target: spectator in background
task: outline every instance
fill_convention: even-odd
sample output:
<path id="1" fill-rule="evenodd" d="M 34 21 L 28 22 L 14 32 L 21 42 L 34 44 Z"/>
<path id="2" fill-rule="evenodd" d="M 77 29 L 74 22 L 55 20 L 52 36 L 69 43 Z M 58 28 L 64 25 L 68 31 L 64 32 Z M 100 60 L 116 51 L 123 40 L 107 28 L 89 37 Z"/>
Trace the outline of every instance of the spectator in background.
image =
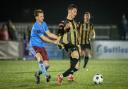
<path id="1" fill-rule="evenodd" d="M 4 23 L 0 29 L 0 40 L 6 41 L 10 40 L 9 39 L 8 29 L 6 23 L 5 25 Z"/>
<path id="2" fill-rule="evenodd" d="M 13 24 L 11 20 L 10 19 L 7 23 L 8 31 L 10 40 L 16 41 L 17 39 L 16 32 L 16 28 L 14 24 Z"/>
<path id="3" fill-rule="evenodd" d="M 23 35 L 24 35 L 24 56 L 27 57 L 28 57 L 29 53 L 29 42 L 30 38 L 31 28 L 29 25 L 26 30 Z"/>
<path id="4" fill-rule="evenodd" d="M 128 22 L 126 18 L 126 15 L 124 14 L 123 13 L 122 18 L 121 25 L 119 33 L 120 35 L 120 40 L 126 40 L 126 34 L 128 31 Z"/>

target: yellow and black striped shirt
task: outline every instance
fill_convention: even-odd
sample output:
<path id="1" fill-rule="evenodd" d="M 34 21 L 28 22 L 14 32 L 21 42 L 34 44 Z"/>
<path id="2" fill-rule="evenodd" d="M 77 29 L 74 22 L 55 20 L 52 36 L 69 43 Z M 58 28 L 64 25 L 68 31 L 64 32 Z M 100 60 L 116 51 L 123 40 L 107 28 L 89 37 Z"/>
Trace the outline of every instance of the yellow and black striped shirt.
<path id="1" fill-rule="evenodd" d="M 71 43 L 69 44 L 78 45 L 78 36 L 77 23 L 73 20 L 67 20 L 65 24 L 69 23 L 70 24 L 70 28 L 68 32 L 67 32 L 62 36 L 61 41 L 66 44 Z"/>
<path id="2" fill-rule="evenodd" d="M 95 31 L 93 25 L 94 24 L 89 23 L 82 23 L 80 24 L 79 33 L 79 43 L 82 44 L 89 44 L 91 39 L 92 33 L 96 32 Z"/>

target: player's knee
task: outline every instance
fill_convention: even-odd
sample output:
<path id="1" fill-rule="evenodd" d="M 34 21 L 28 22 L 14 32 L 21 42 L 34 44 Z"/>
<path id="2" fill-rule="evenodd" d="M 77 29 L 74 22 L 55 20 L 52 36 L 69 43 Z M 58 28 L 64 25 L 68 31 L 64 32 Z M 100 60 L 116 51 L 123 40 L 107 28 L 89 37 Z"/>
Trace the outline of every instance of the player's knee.
<path id="1" fill-rule="evenodd" d="M 80 64 L 78 62 L 75 67 L 75 69 L 79 70 L 80 68 Z"/>
<path id="2" fill-rule="evenodd" d="M 88 48 L 85 52 L 86 55 L 90 55 L 90 50 Z"/>
<path id="3" fill-rule="evenodd" d="M 85 56 L 85 51 L 83 49 L 80 53 L 80 56 Z"/>
<path id="4" fill-rule="evenodd" d="M 44 61 L 44 63 L 46 70 L 50 67 L 48 61 Z"/>
<path id="5" fill-rule="evenodd" d="M 76 67 L 74 68 L 78 71 L 80 68 L 81 67 Z"/>
<path id="6" fill-rule="evenodd" d="M 49 62 L 48 61 L 44 61 L 45 66 L 49 66 Z"/>
<path id="7" fill-rule="evenodd" d="M 37 61 L 40 63 L 43 63 L 43 61 L 41 60 Z"/>
<path id="8" fill-rule="evenodd" d="M 78 51 L 74 51 L 71 53 L 71 57 L 74 58 L 79 59 L 79 55 Z"/>
<path id="9" fill-rule="evenodd" d="M 41 54 L 39 52 L 38 54 L 37 52 L 36 57 L 38 61 L 43 61 L 42 58 Z"/>

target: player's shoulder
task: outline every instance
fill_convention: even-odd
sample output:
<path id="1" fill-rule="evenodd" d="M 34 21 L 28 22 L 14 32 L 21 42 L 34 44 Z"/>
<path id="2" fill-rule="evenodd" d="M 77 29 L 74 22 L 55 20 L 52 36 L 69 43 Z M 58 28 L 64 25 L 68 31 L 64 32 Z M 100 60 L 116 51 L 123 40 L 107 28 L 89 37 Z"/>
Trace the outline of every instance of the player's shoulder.
<path id="1" fill-rule="evenodd" d="M 42 24 L 46 24 L 45 25 L 47 24 L 44 20 Z"/>
<path id="2" fill-rule="evenodd" d="M 35 22 L 33 25 L 33 27 L 38 27 L 39 23 L 38 25 L 38 22 Z"/>
<path id="3" fill-rule="evenodd" d="M 35 23 L 37 22 L 33 23 L 32 29 L 36 29 L 37 27 L 37 23 Z"/>
<path id="4" fill-rule="evenodd" d="M 44 21 L 43 20 L 42 26 L 43 26 L 47 27 L 47 23 Z"/>

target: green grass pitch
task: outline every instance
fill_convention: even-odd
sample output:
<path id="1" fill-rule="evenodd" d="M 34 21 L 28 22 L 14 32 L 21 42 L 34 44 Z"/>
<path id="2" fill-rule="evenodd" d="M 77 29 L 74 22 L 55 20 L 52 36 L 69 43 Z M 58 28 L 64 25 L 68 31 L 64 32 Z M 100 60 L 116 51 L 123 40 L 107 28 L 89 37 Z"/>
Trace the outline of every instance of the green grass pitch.
<path id="1" fill-rule="evenodd" d="M 0 61 L 0 89 L 128 89 L 128 60 L 119 59 L 117 60 L 95 60 L 91 59 L 88 64 L 87 67 L 87 68 L 83 69 L 82 67 L 83 63 L 81 60 L 81 66 L 80 70 L 76 73 L 75 74 L 75 81 L 71 82 L 67 81 L 67 78 L 64 78 L 63 84 L 60 86 L 56 85 L 56 75 L 59 73 L 61 73 L 66 70 L 69 66 L 69 60 L 51 60 L 50 63 L 51 67 L 50 65 L 49 73 L 51 74 L 52 78 L 50 83 L 46 83 L 44 76 L 41 76 L 41 84 L 35 84 L 34 72 L 38 69 L 38 66 L 36 61 Z M 99 85 L 95 85 L 92 81 L 93 75 L 97 73 L 99 73 L 103 75 L 104 81 L 103 83 Z M 87 70 L 88 69 L 88 72 Z"/>

